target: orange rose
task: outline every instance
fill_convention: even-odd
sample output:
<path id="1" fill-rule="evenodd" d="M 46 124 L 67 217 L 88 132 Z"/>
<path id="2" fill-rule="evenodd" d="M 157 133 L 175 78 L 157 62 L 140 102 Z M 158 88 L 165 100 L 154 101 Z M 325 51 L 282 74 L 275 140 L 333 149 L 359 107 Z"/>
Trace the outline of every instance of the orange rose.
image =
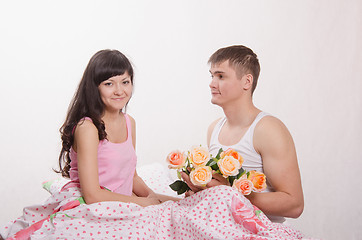
<path id="1" fill-rule="evenodd" d="M 225 178 L 229 177 L 230 176 L 234 176 L 238 174 L 241 167 L 240 163 L 238 160 L 231 156 L 225 156 L 224 158 L 220 159 L 217 163 L 220 171 Z"/>
<path id="2" fill-rule="evenodd" d="M 188 157 L 194 167 L 199 166 L 205 166 L 208 161 L 209 161 L 210 157 L 210 155 L 207 149 L 203 147 L 193 147 L 189 153 Z"/>
<path id="3" fill-rule="evenodd" d="M 225 151 L 221 152 L 220 157 L 220 158 L 224 158 L 226 156 L 231 156 L 238 160 L 240 164 L 241 165 L 242 165 L 244 160 L 243 159 L 241 155 L 236 151 L 230 148 Z"/>
<path id="4" fill-rule="evenodd" d="M 198 167 L 197 167 L 193 170 L 191 172 L 189 176 L 192 183 L 196 186 L 204 186 L 211 181 L 212 177 L 212 171 L 211 167 L 207 166 L 200 166 Z"/>
<path id="5" fill-rule="evenodd" d="M 265 190 L 266 188 L 266 177 L 263 173 L 253 170 L 248 173 L 250 173 L 248 179 L 249 180 L 253 183 L 254 189 L 252 189 L 258 192 L 261 192 Z"/>
<path id="6" fill-rule="evenodd" d="M 249 195 L 253 189 L 253 183 L 249 180 L 246 178 L 246 174 L 245 174 L 240 178 L 238 179 L 233 182 L 233 186 L 232 187 L 237 190 L 244 195 Z"/>
<path id="7" fill-rule="evenodd" d="M 186 160 L 186 156 L 178 150 L 174 151 L 171 151 L 173 152 L 169 153 L 166 159 L 167 163 L 169 164 L 169 168 L 176 169 L 182 168 L 185 164 Z"/>

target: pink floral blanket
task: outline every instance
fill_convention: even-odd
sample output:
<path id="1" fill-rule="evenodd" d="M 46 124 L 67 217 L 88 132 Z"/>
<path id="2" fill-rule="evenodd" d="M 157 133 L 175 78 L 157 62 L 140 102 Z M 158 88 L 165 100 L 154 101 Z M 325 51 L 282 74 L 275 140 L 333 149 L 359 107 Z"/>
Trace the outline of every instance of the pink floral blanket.
<path id="1" fill-rule="evenodd" d="M 303 239 L 303 235 L 298 231 L 279 223 L 273 223 L 259 210 L 255 207 L 242 195 L 230 187 L 224 186 L 212 187 L 177 202 L 169 201 L 159 205 L 150 206 L 144 208 L 132 203 L 112 202 L 105 202 L 86 205 L 83 200 L 78 188 L 70 188 L 54 194 L 43 204 L 24 208 L 24 215 L 1 229 L 2 237 L 10 239 L 249 239 Z"/>

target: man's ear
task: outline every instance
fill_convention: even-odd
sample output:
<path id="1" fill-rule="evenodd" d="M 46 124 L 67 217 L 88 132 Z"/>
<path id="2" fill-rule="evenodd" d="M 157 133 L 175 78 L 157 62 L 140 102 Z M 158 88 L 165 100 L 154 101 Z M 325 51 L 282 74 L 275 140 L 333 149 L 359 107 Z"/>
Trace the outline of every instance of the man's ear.
<path id="1" fill-rule="evenodd" d="M 253 84 L 253 78 L 252 74 L 246 74 L 242 77 L 243 83 L 243 89 L 246 90 L 251 89 Z"/>

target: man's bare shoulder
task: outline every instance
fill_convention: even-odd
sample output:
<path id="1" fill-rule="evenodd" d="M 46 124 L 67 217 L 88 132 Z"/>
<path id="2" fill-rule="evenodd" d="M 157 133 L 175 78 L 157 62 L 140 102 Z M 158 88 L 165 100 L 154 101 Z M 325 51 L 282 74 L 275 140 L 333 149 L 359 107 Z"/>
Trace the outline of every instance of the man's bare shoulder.
<path id="1" fill-rule="evenodd" d="M 215 120 L 209 125 L 207 133 L 207 142 L 208 146 L 210 146 L 210 142 L 212 133 L 217 123 L 220 121 L 221 117 Z"/>
<path id="2" fill-rule="evenodd" d="M 222 119 L 221 117 L 215 120 L 209 125 L 208 129 L 212 131 L 213 131 L 213 130 L 218 122 Z"/>
<path id="3" fill-rule="evenodd" d="M 260 150 L 269 146 L 272 148 L 276 148 L 276 146 L 283 146 L 288 145 L 293 143 L 293 141 L 290 132 L 281 120 L 273 116 L 264 116 L 258 123 L 255 128 L 254 133 L 254 146 L 257 151 L 260 152 Z"/>
<path id="4" fill-rule="evenodd" d="M 282 121 L 274 116 L 269 115 L 264 117 L 257 123 L 255 130 L 256 131 L 261 132 L 268 131 L 266 132 L 273 131 L 278 131 L 283 130 L 283 131 L 287 130 L 288 131 L 286 127 Z"/>

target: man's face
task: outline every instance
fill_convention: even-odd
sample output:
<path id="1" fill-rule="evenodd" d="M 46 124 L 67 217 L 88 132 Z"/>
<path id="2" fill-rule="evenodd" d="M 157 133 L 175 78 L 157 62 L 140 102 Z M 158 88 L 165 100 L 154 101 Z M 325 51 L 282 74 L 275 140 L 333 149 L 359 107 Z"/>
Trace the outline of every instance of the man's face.
<path id="1" fill-rule="evenodd" d="M 218 64 L 213 64 L 210 69 L 211 76 L 212 78 L 211 82 L 209 86 L 211 90 L 211 96 L 212 94 L 211 102 L 222 107 L 230 103 L 237 101 L 242 96 L 243 88 L 241 79 L 237 77 L 236 71 L 229 65 L 229 61 L 225 61 Z"/>

